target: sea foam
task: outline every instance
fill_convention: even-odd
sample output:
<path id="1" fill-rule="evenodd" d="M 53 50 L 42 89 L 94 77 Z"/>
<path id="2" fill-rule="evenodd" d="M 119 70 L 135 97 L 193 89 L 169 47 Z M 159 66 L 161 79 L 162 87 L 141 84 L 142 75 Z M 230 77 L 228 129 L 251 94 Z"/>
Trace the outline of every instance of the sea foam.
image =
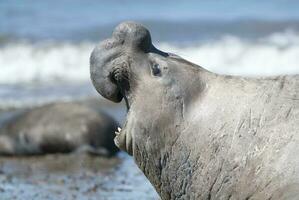
<path id="1" fill-rule="evenodd" d="M 89 56 L 94 45 L 89 43 L 72 44 L 70 43 L 55 44 L 51 43 L 36 44 L 24 43 L 15 43 L 11 44 L 8 44 L 0 48 L 0 64 L 1 68 L 0 79 L 0 84 L 12 84 L 33 83 L 64 82 L 78 82 L 87 81 L 89 78 Z"/>
<path id="2" fill-rule="evenodd" d="M 268 37 L 255 42 L 243 40 L 239 38 L 230 36 L 225 36 L 220 40 L 202 44 L 203 45 L 185 47 L 181 48 L 167 44 L 163 44 L 159 45 L 161 49 L 174 53 L 213 72 L 224 74 L 251 76 L 266 76 L 288 74 L 299 74 L 299 36 L 291 32 L 287 32 L 282 34 L 280 33 L 274 34 Z"/>
<path id="3" fill-rule="evenodd" d="M 168 43 L 159 43 L 155 45 L 162 50 L 174 53 L 211 71 L 216 73 L 237 75 L 256 76 L 287 74 L 299 74 L 299 35 L 292 32 L 285 32 L 283 33 L 278 33 L 257 41 L 248 41 L 232 36 L 226 36 L 219 40 L 185 46 L 181 46 Z M 0 65 L 1 69 L 0 76 L 0 84 L 53 83 L 66 82 L 70 83 L 75 82 L 89 82 L 89 56 L 95 44 L 90 42 L 80 43 L 81 44 L 63 43 L 44 43 L 40 44 L 22 43 L 13 43 L 0 47 Z"/>

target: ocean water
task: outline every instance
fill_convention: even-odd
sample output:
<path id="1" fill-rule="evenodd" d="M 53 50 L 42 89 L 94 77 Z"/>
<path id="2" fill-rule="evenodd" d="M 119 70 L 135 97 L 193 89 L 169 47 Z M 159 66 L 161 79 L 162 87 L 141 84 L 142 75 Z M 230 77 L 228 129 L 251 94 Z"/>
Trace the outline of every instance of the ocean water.
<path id="1" fill-rule="evenodd" d="M 125 20 L 133 20 L 143 23 L 151 31 L 154 44 L 162 50 L 175 53 L 213 72 L 225 74 L 256 76 L 299 73 L 299 2 L 295 0 L 249 1 L 225 0 L 220 2 L 215 0 L 209 1 L 180 1 L 174 2 L 169 0 L 161 1 L 147 1 L 111 0 L 107 1 L 93 0 L 57 0 L 47 1 L 25 0 L 2 0 L 0 4 L 0 107 L 9 107 L 38 104 L 63 99 L 69 100 L 88 97 L 93 97 L 97 95 L 90 83 L 89 76 L 89 55 L 96 43 L 109 36 L 116 25 Z"/>

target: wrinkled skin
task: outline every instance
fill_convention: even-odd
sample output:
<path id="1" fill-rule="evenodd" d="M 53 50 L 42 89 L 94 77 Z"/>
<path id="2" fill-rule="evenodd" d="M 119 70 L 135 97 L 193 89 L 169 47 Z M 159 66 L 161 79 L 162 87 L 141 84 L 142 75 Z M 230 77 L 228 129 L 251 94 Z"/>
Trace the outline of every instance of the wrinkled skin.
<path id="1" fill-rule="evenodd" d="M 108 116 L 89 107 L 82 104 L 69 102 L 62 102 L 45 105 L 27 110 L 18 114 L 4 123 L 3 127 L 0 128 L 0 155 L 31 155 L 38 154 L 61 153 L 65 153 L 75 151 L 84 151 L 94 154 L 109 156 L 115 154 L 118 150 L 113 141 L 115 129 L 117 129 L 118 123 Z"/>
<path id="2" fill-rule="evenodd" d="M 100 43 L 93 51 L 90 58 L 91 78 L 96 89 L 104 97 L 117 103 L 123 99 L 127 100 L 129 109 L 126 121 L 120 133 L 116 136 L 115 141 L 118 147 L 133 156 L 137 164 L 157 190 L 162 199 L 295 199 L 299 198 L 299 75 L 262 78 L 249 78 L 219 75 L 210 72 L 177 56 L 161 52 L 152 45 L 149 31 L 141 25 L 133 22 L 124 22 L 116 27 L 111 38 Z"/>

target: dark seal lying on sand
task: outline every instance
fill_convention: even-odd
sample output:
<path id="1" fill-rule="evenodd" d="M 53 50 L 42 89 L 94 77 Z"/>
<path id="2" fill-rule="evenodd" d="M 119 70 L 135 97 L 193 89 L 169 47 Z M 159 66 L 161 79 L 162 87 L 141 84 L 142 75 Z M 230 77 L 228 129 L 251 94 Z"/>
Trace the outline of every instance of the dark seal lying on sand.
<path id="1" fill-rule="evenodd" d="M 92 52 L 90 62 L 91 78 L 96 89 L 104 97 L 115 102 L 119 102 L 124 98 L 129 109 L 123 129 L 117 133 L 115 141 L 118 146 L 133 156 L 137 164 L 154 186 L 160 195 L 162 199 L 263 199 L 299 199 L 299 75 L 258 78 L 249 78 L 214 74 L 177 56 L 162 52 L 152 45 L 150 34 L 148 30 L 140 24 L 132 22 L 125 22 L 116 27 L 111 38 L 100 43 Z"/>
<path id="2" fill-rule="evenodd" d="M 62 153 L 81 150 L 96 154 L 107 155 L 114 155 L 118 150 L 113 141 L 118 124 L 112 118 L 89 107 L 78 103 L 54 103 L 28 110 L 14 117 L 5 123 L 0 130 L 0 155 L 26 155 L 52 153 Z"/>

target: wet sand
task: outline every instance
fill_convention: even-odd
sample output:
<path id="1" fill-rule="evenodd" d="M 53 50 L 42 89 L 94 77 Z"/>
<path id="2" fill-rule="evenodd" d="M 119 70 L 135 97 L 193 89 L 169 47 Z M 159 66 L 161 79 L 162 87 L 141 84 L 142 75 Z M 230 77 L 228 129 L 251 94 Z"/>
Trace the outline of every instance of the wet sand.
<path id="1" fill-rule="evenodd" d="M 159 199 L 157 194 L 149 182 L 135 164 L 131 157 L 123 152 L 118 153 L 116 157 L 107 158 L 85 154 L 81 153 L 45 155 L 37 156 L 0 157 L 0 200 L 58 200 L 74 200 L 129 200 L 142 199 L 146 200 Z M 92 106 L 96 109 L 101 108 L 121 123 L 124 119 L 126 114 L 125 106 L 121 105 L 116 106 L 108 102 L 107 105 L 100 101 L 86 101 L 86 104 Z M 0 128 L 2 123 L 22 111 L 24 109 L 6 109 L 0 110 Z"/>
<path id="2" fill-rule="evenodd" d="M 59 154 L 42 156 L 22 157 L 0 157 L 0 200 L 6 200 L 45 199 L 54 200 L 58 199 L 65 200 L 73 199 L 88 200 L 116 200 L 120 199 L 124 200 L 145 199 L 159 199 L 153 188 L 141 172 L 135 165 L 131 157 L 121 153 L 116 157 L 112 158 L 105 158 L 89 155 L 82 153 L 75 153 L 71 154 Z"/>

